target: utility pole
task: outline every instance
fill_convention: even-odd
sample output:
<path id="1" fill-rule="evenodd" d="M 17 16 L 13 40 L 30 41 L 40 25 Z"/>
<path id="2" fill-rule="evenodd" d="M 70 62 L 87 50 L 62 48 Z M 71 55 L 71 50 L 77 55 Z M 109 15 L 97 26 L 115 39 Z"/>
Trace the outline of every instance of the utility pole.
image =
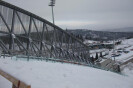
<path id="1" fill-rule="evenodd" d="M 50 7 L 51 5 L 52 13 L 53 24 L 55 24 L 54 19 L 54 12 L 53 8 L 55 5 L 55 0 L 50 0 L 51 2 L 49 4 Z"/>

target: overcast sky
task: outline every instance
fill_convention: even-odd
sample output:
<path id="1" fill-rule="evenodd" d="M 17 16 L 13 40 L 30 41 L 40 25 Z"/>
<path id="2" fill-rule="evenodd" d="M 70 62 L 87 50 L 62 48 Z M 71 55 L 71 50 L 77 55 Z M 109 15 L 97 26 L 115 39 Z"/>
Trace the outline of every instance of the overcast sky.
<path id="1" fill-rule="evenodd" d="M 81 29 L 90 29 L 94 30 L 107 29 L 119 28 L 128 27 L 133 27 L 133 0 L 56 0 L 56 3 L 54 8 L 55 18 L 55 24 L 64 29 L 68 28 L 69 29 L 76 29 L 74 28 Z M 50 1 L 51 0 L 4 0 L 6 1 L 20 7 L 33 13 L 40 16 L 49 21 L 52 22 L 51 9 L 48 5 Z"/>

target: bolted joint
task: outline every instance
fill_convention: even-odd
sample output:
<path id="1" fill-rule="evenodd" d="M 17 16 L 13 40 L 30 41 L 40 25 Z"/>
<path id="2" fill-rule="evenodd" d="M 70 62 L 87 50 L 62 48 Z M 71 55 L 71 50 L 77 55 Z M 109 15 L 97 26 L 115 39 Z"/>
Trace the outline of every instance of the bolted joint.
<path id="1" fill-rule="evenodd" d="M 52 45 L 53 48 L 55 48 L 55 45 Z"/>
<path id="2" fill-rule="evenodd" d="M 46 42 L 42 41 L 42 44 L 45 45 L 45 43 Z"/>
<path id="3" fill-rule="evenodd" d="M 33 41 L 30 37 L 29 40 L 29 42 L 32 42 Z"/>
<path id="4" fill-rule="evenodd" d="M 15 39 L 16 38 L 15 34 L 12 33 L 11 36 Z"/>

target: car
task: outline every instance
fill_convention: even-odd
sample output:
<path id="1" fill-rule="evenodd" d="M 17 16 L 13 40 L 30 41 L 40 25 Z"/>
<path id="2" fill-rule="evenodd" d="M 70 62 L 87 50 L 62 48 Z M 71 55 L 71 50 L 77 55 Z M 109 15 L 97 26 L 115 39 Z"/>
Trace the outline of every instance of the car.
<path id="1" fill-rule="evenodd" d="M 120 53 L 115 53 L 111 55 L 113 56 L 111 57 L 117 57 L 121 55 Z"/>
<path id="2" fill-rule="evenodd" d="M 129 51 L 122 51 L 125 53 L 129 53 Z"/>
<path id="3" fill-rule="evenodd" d="M 116 52 L 121 53 L 123 52 L 123 50 L 119 50 Z"/>
<path id="4" fill-rule="evenodd" d="M 133 49 L 129 49 L 132 51 L 133 51 Z"/>
<path id="5" fill-rule="evenodd" d="M 123 48 L 119 48 L 118 50 L 123 50 Z"/>

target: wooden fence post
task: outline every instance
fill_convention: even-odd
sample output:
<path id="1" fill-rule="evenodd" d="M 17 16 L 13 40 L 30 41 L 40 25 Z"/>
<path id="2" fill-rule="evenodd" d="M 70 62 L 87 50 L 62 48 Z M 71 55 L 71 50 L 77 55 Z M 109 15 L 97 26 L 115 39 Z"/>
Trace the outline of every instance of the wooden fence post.
<path id="1" fill-rule="evenodd" d="M 26 84 L 26 83 L 23 82 L 14 77 L 9 74 L 5 72 L 0 69 L 0 75 L 1 75 L 12 83 L 12 88 L 31 88 L 31 86 Z"/>

